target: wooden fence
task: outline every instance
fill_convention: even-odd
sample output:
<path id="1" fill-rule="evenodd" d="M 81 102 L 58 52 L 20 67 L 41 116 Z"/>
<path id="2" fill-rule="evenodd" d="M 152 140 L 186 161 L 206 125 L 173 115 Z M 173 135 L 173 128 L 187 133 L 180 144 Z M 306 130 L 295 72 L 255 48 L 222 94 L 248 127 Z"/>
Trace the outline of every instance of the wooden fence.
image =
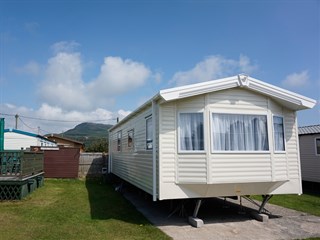
<path id="1" fill-rule="evenodd" d="M 80 154 L 79 163 L 79 170 L 78 175 L 80 178 L 91 177 L 98 177 L 102 176 L 102 172 L 103 168 L 107 168 L 108 160 L 108 155 L 106 155 L 102 153 L 82 153 Z"/>
<path id="2" fill-rule="evenodd" d="M 44 176 L 48 178 L 78 178 L 78 169 L 79 163 L 80 149 L 78 148 L 59 148 L 59 150 L 45 150 L 44 153 L 44 170 L 45 174 Z"/>

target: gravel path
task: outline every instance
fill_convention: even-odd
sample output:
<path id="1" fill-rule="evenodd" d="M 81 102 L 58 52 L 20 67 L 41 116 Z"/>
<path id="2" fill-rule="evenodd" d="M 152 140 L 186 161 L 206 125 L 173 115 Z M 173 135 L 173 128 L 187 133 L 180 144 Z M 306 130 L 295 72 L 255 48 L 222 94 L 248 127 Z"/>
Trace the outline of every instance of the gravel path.
<path id="1" fill-rule="evenodd" d="M 224 199 L 217 198 L 205 200 L 201 206 L 198 216 L 204 221 L 204 226 L 200 228 L 195 228 L 189 225 L 187 221 L 187 216 L 192 215 L 195 203 L 194 200 L 185 201 L 181 205 L 181 201 L 163 201 L 153 202 L 144 194 L 135 190 L 125 189 L 124 195 L 146 218 L 168 235 L 177 240 L 198 239 L 213 239 L 217 240 L 236 239 L 246 239 L 250 240 L 267 239 L 271 240 L 286 239 L 303 239 L 313 237 L 320 237 L 320 217 L 304 213 L 269 204 L 266 205 L 266 209 L 271 212 L 269 220 L 265 222 L 259 222 L 251 217 L 250 212 L 259 208 L 243 198 L 243 208 L 240 208 L 239 200 L 230 200 L 224 201 Z"/>

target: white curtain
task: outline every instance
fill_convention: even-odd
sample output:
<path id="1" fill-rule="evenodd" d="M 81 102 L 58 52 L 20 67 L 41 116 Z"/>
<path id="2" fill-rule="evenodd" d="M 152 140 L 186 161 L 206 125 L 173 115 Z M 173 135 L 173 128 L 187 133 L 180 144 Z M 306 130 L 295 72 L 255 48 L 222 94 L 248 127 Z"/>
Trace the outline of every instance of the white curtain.
<path id="1" fill-rule="evenodd" d="M 284 134 L 283 119 L 282 117 L 274 116 L 273 119 L 274 132 L 275 150 L 278 151 L 283 151 L 285 150 L 284 143 Z"/>
<path id="2" fill-rule="evenodd" d="M 179 123 L 180 131 L 180 149 L 183 150 L 204 150 L 204 145 L 203 124 L 203 114 L 201 113 L 180 113 Z"/>
<path id="3" fill-rule="evenodd" d="M 213 149 L 220 151 L 264 151 L 269 150 L 268 142 L 267 127 L 267 116 L 251 115 L 227 114 L 219 114 L 213 113 L 212 118 Z"/>

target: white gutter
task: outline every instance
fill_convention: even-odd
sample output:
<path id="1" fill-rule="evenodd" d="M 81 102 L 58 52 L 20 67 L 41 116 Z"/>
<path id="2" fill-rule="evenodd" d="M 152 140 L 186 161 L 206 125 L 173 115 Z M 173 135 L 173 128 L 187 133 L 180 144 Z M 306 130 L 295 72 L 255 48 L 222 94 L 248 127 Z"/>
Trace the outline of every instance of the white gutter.
<path id="1" fill-rule="evenodd" d="M 152 102 L 156 100 L 162 96 L 159 93 L 153 96 L 153 97 L 136 109 L 128 115 L 125 117 L 120 121 L 109 129 L 109 133 L 111 131 L 119 125 L 125 122 L 133 116 L 135 115 L 143 109 L 152 104 Z"/>

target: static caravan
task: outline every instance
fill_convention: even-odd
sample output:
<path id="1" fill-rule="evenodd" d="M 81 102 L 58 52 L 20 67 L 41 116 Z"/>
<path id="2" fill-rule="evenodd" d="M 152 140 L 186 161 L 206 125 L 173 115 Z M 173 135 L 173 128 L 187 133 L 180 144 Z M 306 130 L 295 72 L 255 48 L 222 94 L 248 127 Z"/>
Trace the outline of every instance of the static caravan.
<path id="1" fill-rule="evenodd" d="M 4 129 L 4 149 L 7 150 L 16 150 L 27 149 L 31 147 L 31 146 L 48 147 L 57 147 L 56 143 L 40 135 L 15 129 Z"/>
<path id="2" fill-rule="evenodd" d="M 299 127 L 299 133 L 300 153 L 301 163 L 302 181 L 320 184 L 320 124 L 318 125 Z"/>
<path id="3" fill-rule="evenodd" d="M 232 77 L 163 90 L 152 98 L 109 130 L 109 172 L 112 173 L 152 195 L 154 200 L 195 198 L 199 199 L 212 197 L 223 196 L 264 195 L 269 196 L 275 194 L 302 194 L 298 134 L 296 111 L 314 107 L 316 101 L 261 81 L 245 75 L 239 75 Z"/>

